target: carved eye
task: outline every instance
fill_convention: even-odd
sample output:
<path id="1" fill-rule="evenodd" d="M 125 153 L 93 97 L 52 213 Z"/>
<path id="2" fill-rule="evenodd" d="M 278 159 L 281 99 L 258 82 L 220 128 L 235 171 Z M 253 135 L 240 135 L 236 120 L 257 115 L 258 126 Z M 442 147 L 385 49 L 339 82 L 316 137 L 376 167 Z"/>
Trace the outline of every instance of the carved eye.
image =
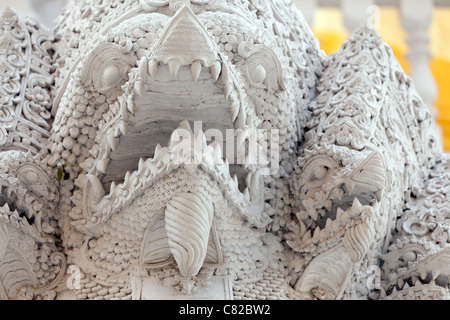
<path id="1" fill-rule="evenodd" d="M 104 43 L 95 48 L 88 58 L 83 69 L 82 76 L 82 82 L 87 86 L 92 83 L 97 91 L 103 93 L 118 86 L 122 82 L 125 80 L 131 65 L 135 64 L 136 60 L 133 55 L 125 54 L 122 47 L 113 43 Z"/>
<path id="2" fill-rule="evenodd" d="M 275 52 L 271 49 L 263 45 L 254 44 L 244 41 L 238 46 L 238 54 L 244 58 L 240 63 L 243 68 L 247 73 L 247 77 L 251 85 L 261 88 L 265 88 L 271 90 L 276 90 L 285 89 L 283 81 L 282 67 Z"/>
<path id="3" fill-rule="evenodd" d="M 267 74 L 266 70 L 264 66 L 260 64 L 258 64 L 251 70 L 249 70 L 251 81 L 252 81 L 257 84 L 263 84 L 264 80 L 265 81 Z"/>
<path id="4" fill-rule="evenodd" d="M 324 166 L 317 166 L 314 170 L 314 175 L 317 180 L 321 180 L 325 178 L 328 172 L 328 168 Z"/>
<path id="5" fill-rule="evenodd" d="M 104 69 L 103 74 L 103 84 L 107 87 L 113 87 L 120 82 L 121 78 L 122 78 L 120 69 L 117 66 L 113 65 L 109 65 Z"/>

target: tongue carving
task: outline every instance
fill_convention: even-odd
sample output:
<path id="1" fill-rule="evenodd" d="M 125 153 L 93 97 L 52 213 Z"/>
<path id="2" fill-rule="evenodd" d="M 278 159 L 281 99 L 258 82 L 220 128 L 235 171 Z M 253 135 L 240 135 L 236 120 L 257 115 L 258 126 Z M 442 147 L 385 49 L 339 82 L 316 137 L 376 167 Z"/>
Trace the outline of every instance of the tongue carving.
<path id="1" fill-rule="evenodd" d="M 178 194 L 171 199 L 167 205 L 165 213 L 165 220 L 169 246 L 180 271 L 183 276 L 190 277 L 195 276 L 199 271 L 202 266 L 206 256 L 213 215 L 213 206 L 200 194 L 187 192 Z"/>

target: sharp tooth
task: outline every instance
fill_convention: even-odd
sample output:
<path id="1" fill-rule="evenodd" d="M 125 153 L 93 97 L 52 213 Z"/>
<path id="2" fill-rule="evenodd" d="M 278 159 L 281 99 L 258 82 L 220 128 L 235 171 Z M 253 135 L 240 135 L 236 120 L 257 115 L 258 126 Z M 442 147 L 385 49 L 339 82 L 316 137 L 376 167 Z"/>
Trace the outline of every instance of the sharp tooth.
<path id="1" fill-rule="evenodd" d="M 168 63 L 169 68 L 173 79 L 174 79 L 177 77 L 179 70 L 181 66 L 181 64 L 179 60 L 177 59 L 171 59 Z"/>
<path id="2" fill-rule="evenodd" d="M 145 161 L 142 157 L 139 159 L 138 170 L 142 170 L 143 169 L 145 164 Z"/>
<path id="3" fill-rule="evenodd" d="M 427 274 L 428 275 L 426 270 L 422 270 L 420 273 L 420 277 L 423 281 L 424 280 L 427 278 Z"/>
<path id="4" fill-rule="evenodd" d="M 331 211 L 332 206 L 332 202 L 333 201 L 329 200 L 325 202 L 325 206 L 326 210 Z"/>
<path id="5" fill-rule="evenodd" d="M 140 97 L 142 97 L 144 90 L 144 81 L 140 80 L 137 80 L 134 88 L 134 92 Z"/>
<path id="6" fill-rule="evenodd" d="M 394 286 L 392 291 L 392 295 L 393 294 L 397 292 L 396 286 Z"/>
<path id="7" fill-rule="evenodd" d="M 14 190 L 12 186 L 8 186 L 6 189 L 6 193 L 7 197 L 10 197 L 11 195 Z"/>
<path id="8" fill-rule="evenodd" d="M 405 284 L 403 279 L 400 278 L 400 280 L 399 278 L 397 284 L 399 288 L 403 288 L 404 284 Z"/>
<path id="9" fill-rule="evenodd" d="M 246 186 L 250 186 L 251 182 L 251 178 L 253 174 L 252 172 L 249 172 L 245 177 Z"/>
<path id="10" fill-rule="evenodd" d="M 332 227 L 331 226 L 333 222 L 333 219 L 332 221 L 329 217 L 326 222 L 326 228 Z"/>
<path id="11" fill-rule="evenodd" d="M 117 147 L 119 143 L 119 139 L 114 137 L 113 135 L 110 135 L 107 137 L 107 141 L 108 145 L 113 151 L 116 150 Z"/>
<path id="12" fill-rule="evenodd" d="M 124 185 L 126 185 L 128 182 L 130 178 L 131 174 L 128 170 L 125 175 L 124 181 Z"/>
<path id="13" fill-rule="evenodd" d="M 151 76 L 154 80 L 157 74 L 158 64 L 158 62 L 154 59 L 153 59 L 148 62 L 148 72 Z"/>
<path id="14" fill-rule="evenodd" d="M 357 210 L 355 211 L 359 212 L 363 206 L 362 205 L 358 199 L 359 198 L 355 197 L 352 204 L 352 209 Z"/>
<path id="15" fill-rule="evenodd" d="M 321 217 L 324 217 L 326 214 L 326 210 L 322 209 L 320 209 L 319 212 Z"/>
<path id="16" fill-rule="evenodd" d="M 233 178 L 233 180 L 236 186 L 238 186 L 238 180 L 237 175 L 234 175 Z"/>
<path id="17" fill-rule="evenodd" d="M 308 230 L 302 238 L 302 241 L 306 242 L 307 241 L 310 239 L 311 239 L 311 230 Z"/>
<path id="18" fill-rule="evenodd" d="M 214 147 L 214 161 L 217 161 L 217 164 L 222 158 L 222 150 L 220 146 L 220 144 L 216 144 Z"/>
<path id="19" fill-rule="evenodd" d="M 200 62 L 196 61 L 191 66 L 191 74 L 193 78 L 194 81 L 197 82 L 201 72 L 202 68 L 202 66 Z"/>
<path id="20" fill-rule="evenodd" d="M 302 236 L 302 238 L 305 234 L 307 230 L 307 228 L 303 220 L 299 220 L 300 226 L 300 236 Z"/>
<path id="21" fill-rule="evenodd" d="M 422 285 L 422 284 L 419 279 L 416 279 L 416 281 L 414 283 L 415 286 L 419 286 Z"/>
<path id="22" fill-rule="evenodd" d="M 250 200 L 250 193 L 248 188 L 245 188 L 244 192 L 243 192 L 245 197 Z"/>
<path id="23" fill-rule="evenodd" d="M 108 167 L 109 160 L 107 157 L 106 159 L 100 160 L 97 162 L 96 167 L 98 171 L 102 173 L 106 173 L 107 165 Z"/>
<path id="24" fill-rule="evenodd" d="M 260 181 L 261 171 L 259 170 L 257 170 L 253 173 L 250 184 L 250 188 L 251 200 L 254 201 L 255 201 L 261 197 L 261 185 Z"/>
<path id="25" fill-rule="evenodd" d="M 4 203 L 6 204 L 2 207 L 6 212 L 9 212 L 10 211 L 10 207 L 9 207 L 8 203 Z"/>
<path id="26" fill-rule="evenodd" d="M 343 216 L 344 212 L 341 208 L 338 207 L 337 210 L 336 220 L 341 218 Z"/>
<path id="27" fill-rule="evenodd" d="M 86 174 L 86 178 L 88 179 L 90 186 L 90 196 L 94 203 L 99 203 L 102 198 L 104 197 L 105 193 L 104 187 L 103 186 L 100 180 L 97 176 L 90 174 Z"/>
<path id="28" fill-rule="evenodd" d="M 116 188 L 116 184 L 115 181 L 113 181 L 110 186 L 110 193 L 108 194 L 113 194 Z"/>
<path id="29" fill-rule="evenodd" d="M 162 146 L 158 143 L 156 147 L 155 147 L 153 159 L 156 159 L 158 156 L 160 152 L 162 147 L 160 147 Z"/>
<path id="30" fill-rule="evenodd" d="M 234 122 L 238 116 L 239 115 L 240 107 L 238 103 L 236 102 L 232 102 L 231 104 L 231 108 L 230 110 L 232 118 L 232 122 Z"/>
<path id="31" fill-rule="evenodd" d="M 226 85 L 224 89 L 224 96 L 227 101 L 228 99 L 231 94 L 233 87 L 233 86 L 229 84 L 230 85 Z"/>
<path id="32" fill-rule="evenodd" d="M 382 195 L 383 194 L 383 190 L 379 190 L 375 193 L 377 201 L 381 201 Z"/>
<path id="33" fill-rule="evenodd" d="M 313 242 L 316 243 L 319 241 L 320 237 L 320 231 L 321 231 L 319 226 L 318 225 L 314 231 L 313 238 Z"/>
<path id="34" fill-rule="evenodd" d="M 221 63 L 218 61 L 217 61 L 211 66 L 210 70 L 214 80 L 217 81 L 220 75 L 221 69 Z"/>
<path id="35" fill-rule="evenodd" d="M 407 283 L 409 282 L 405 282 L 403 289 L 405 290 L 406 289 L 410 288 L 409 284 Z"/>

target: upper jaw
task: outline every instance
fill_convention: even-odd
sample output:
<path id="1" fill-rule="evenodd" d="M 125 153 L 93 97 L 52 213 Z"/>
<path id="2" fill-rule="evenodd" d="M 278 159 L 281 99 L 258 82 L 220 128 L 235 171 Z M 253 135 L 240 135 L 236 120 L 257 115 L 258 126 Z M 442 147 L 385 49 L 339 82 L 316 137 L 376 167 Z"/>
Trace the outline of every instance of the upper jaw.
<path id="1" fill-rule="evenodd" d="M 344 153 L 334 147 L 322 149 L 320 147 L 316 150 L 308 152 L 306 157 L 299 161 L 302 170 L 297 183 L 293 186 L 298 192 L 299 207 L 297 218 L 300 226 L 297 235 L 287 243 L 296 251 L 316 255 L 340 243 L 347 229 L 354 225 L 376 216 L 379 211 L 382 200 L 381 196 L 385 187 L 385 168 L 380 154 L 376 152 L 353 155 L 361 159 L 349 165 L 344 166 L 345 157 Z"/>
<path id="2" fill-rule="evenodd" d="M 197 170 L 203 170 L 216 180 L 230 201 L 234 211 L 246 221 L 259 228 L 264 228 L 272 220 L 264 211 L 264 185 L 260 169 L 253 167 L 248 169 L 245 181 L 246 188 L 242 193 L 239 189 L 239 183 L 236 175 L 231 176 L 228 162 L 223 160 L 220 147 L 206 144 L 206 138 L 203 132 L 199 132 L 197 136 L 191 131 L 187 121 L 182 121 L 178 129 L 184 129 L 191 132 L 191 139 L 197 138 L 203 142 L 201 150 L 194 150 L 193 157 L 196 161 L 186 161 L 177 157 L 183 141 L 173 138 L 167 147 L 157 146 L 153 157 L 146 160 L 140 159 L 138 169 L 125 175 L 123 183 L 118 184 L 112 183 L 107 195 L 100 180 L 96 175 L 89 174 L 80 176 L 76 182 L 83 190 L 83 201 L 78 205 L 83 207 L 83 216 L 72 224 L 80 231 L 84 233 L 98 236 L 101 232 L 101 225 L 122 208 L 127 206 L 144 193 L 151 185 L 158 183 L 159 179 L 175 174 L 177 170 L 183 168 L 189 171 L 194 177 Z"/>

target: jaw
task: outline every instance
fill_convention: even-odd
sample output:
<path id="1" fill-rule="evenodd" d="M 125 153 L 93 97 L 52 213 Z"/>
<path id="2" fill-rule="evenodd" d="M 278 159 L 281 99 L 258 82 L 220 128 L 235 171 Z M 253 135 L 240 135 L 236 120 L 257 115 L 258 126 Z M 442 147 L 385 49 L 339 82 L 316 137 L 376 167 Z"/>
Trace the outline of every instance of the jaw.
<path id="1" fill-rule="evenodd" d="M 288 245 L 306 259 L 309 263 L 295 285 L 295 289 L 308 299 L 340 299 L 357 269 L 362 262 L 368 259 L 376 249 L 381 238 L 380 233 L 380 219 L 381 213 L 387 202 L 381 196 L 385 187 L 385 170 L 382 159 L 378 153 L 358 154 L 359 162 L 353 161 L 351 166 L 345 166 L 345 155 L 339 154 L 339 149 L 322 150 L 320 148 L 300 162 L 302 170 L 295 188 L 300 191 L 298 195 L 300 202 L 299 211 L 296 216 L 299 226 L 294 232 L 292 240 L 286 241 Z"/>

